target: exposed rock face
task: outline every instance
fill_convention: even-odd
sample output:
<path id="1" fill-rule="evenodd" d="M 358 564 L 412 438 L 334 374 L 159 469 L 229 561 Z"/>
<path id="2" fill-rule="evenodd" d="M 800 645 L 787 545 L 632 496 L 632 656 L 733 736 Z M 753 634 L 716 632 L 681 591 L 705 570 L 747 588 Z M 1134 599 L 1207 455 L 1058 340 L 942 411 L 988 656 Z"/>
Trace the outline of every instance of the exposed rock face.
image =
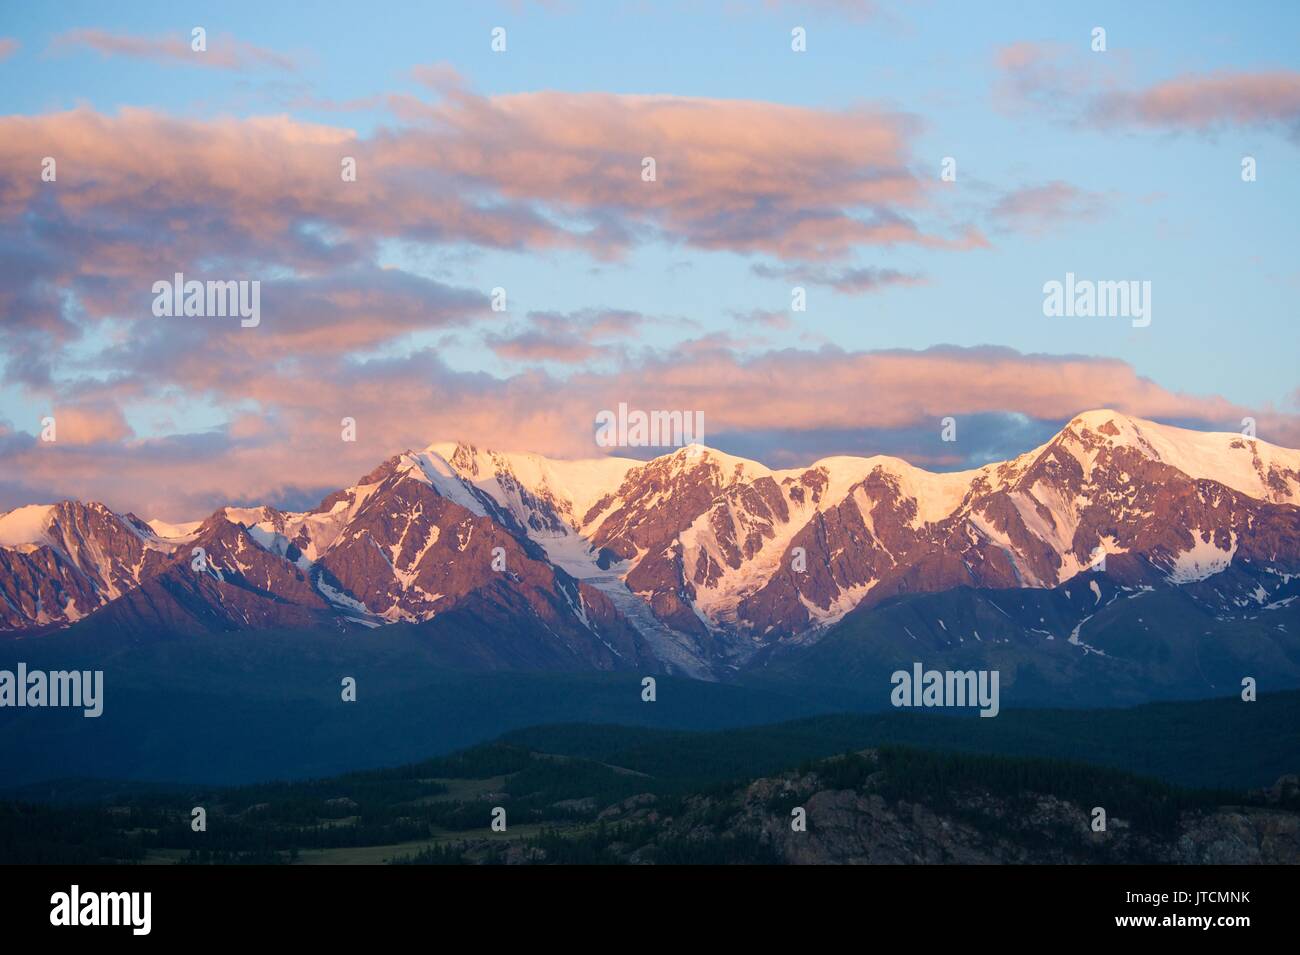
<path id="1" fill-rule="evenodd" d="M 1294 864 L 1300 861 L 1300 812 L 1255 806 L 1219 807 L 1175 812 L 1169 825 L 1140 824 L 1119 814 L 1109 816 L 1105 832 L 1092 831 L 1091 807 L 1031 789 L 998 795 L 973 784 L 919 798 L 900 798 L 890 793 L 885 772 L 877 772 L 850 789 L 838 786 L 817 767 L 810 771 L 755 780 L 733 794 L 691 797 L 677 816 L 665 816 L 652 797 L 632 797 L 600 813 L 606 825 L 652 823 L 658 835 L 649 845 L 625 845 L 629 862 L 656 860 L 655 842 L 688 839 L 761 845 L 778 861 L 790 864 L 1127 864 Z M 806 830 L 794 831 L 790 809 L 797 806 L 805 810 Z M 857 755 L 871 762 L 879 759 L 873 750 Z"/>
<path id="2" fill-rule="evenodd" d="M 1170 849 L 1169 861 L 1184 864 L 1296 864 L 1300 859 L 1300 820 L 1294 812 L 1249 808 L 1239 809 L 1225 809 L 1204 815 L 1190 816 L 1184 820 L 1182 833 Z"/>
<path id="3" fill-rule="evenodd" d="M 700 516 L 712 513 L 718 496 L 735 492 L 752 498 L 761 508 L 776 496 L 763 497 L 762 491 L 770 488 L 771 478 L 764 477 L 761 491 L 739 483 L 754 475 L 745 462 L 693 446 L 633 470 L 615 493 L 601 498 L 585 516 L 592 527 L 591 542 L 630 565 L 624 579 L 629 588 L 648 601 L 656 617 L 680 631 L 702 635 L 708 631 L 705 622 L 695 614 L 692 590 L 684 579 L 682 536 Z M 752 537 L 737 544 L 733 538 L 725 538 L 734 548 L 747 546 L 750 557 L 757 546 Z M 734 534 L 734 525 L 727 521 L 726 531 Z"/>
<path id="4" fill-rule="evenodd" d="M 244 525 L 232 522 L 220 510 L 203 522 L 185 545 L 177 547 L 154 575 L 101 610 L 93 619 L 96 626 L 139 636 L 168 633 L 181 634 L 229 630 L 314 626 L 330 621 L 335 614 L 301 567 L 262 547 Z"/>
<path id="5" fill-rule="evenodd" d="M 757 647 L 835 623 L 856 606 L 871 606 L 897 594 L 940 591 L 959 586 L 986 588 L 1055 587 L 1092 567 L 1101 554 L 1112 582 L 1136 585 L 1190 585 L 1229 568 L 1246 571 L 1242 593 L 1267 606 L 1300 560 L 1300 455 L 1234 435 L 1204 435 L 1141 422 L 1110 412 L 1091 412 L 1074 419 L 1053 441 L 1012 461 L 958 474 L 933 475 L 891 458 L 836 458 L 784 473 L 694 446 L 624 470 L 619 481 L 585 510 L 574 508 L 552 483 L 527 510 L 537 540 L 577 533 L 602 571 L 612 566 L 664 624 L 694 639 L 702 655 L 717 663 L 746 659 Z M 512 457 L 496 455 L 491 464 L 499 487 L 523 486 L 512 474 Z M 579 577 L 596 570 L 569 566 Z"/>
<path id="6" fill-rule="evenodd" d="M 908 490 L 907 476 L 879 464 L 835 506 L 818 515 L 794 536 L 778 563 L 779 571 L 739 604 L 738 619 L 758 633 L 793 634 L 822 619 L 842 617 L 840 602 L 848 594 L 851 606 L 871 606 L 896 594 L 940 591 L 963 585 L 982 588 L 1055 587 L 1086 570 L 1104 553 L 1107 573 L 1114 582 L 1138 585 L 1191 584 L 1230 567 L 1250 566 L 1262 605 L 1300 564 L 1300 512 L 1296 468 L 1275 462 L 1265 470 L 1256 441 L 1223 436 L 1223 480 L 1190 475 L 1154 456 L 1158 453 L 1130 420 L 1094 413 L 1076 419 L 1048 445 L 1013 461 L 961 476 L 966 482 L 946 492 L 958 501 L 951 512 L 934 521 L 918 520 L 919 497 Z M 804 547 L 809 570 L 803 574 L 791 571 L 794 547 Z M 1250 455 L 1249 482 L 1232 458 Z"/>
<path id="7" fill-rule="evenodd" d="M 664 790 L 551 802 L 547 809 L 576 813 L 579 819 L 551 821 L 547 840 L 516 840 L 510 847 L 471 831 L 452 847 L 460 861 L 474 863 L 543 864 L 573 861 L 634 864 L 960 865 L 1077 864 L 1295 864 L 1300 861 L 1300 802 L 1270 805 L 1257 794 L 1242 794 L 1240 805 L 1217 805 L 1209 795 L 1164 787 L 1151 780 L 1084 764 L 899 749 L 869 750 L 808 762 L 801 768 L 743 782 L 665 796 Z M 1097 803 L 1107 809 L 1103 825 L 1095 829 Z M 496 795 L 478 797 L 485 811 Z M 532 759 L 556 759 L 536 752 Z"/>
<path id="8" fill-rule="evenodd" d="M 118 515 L 101 504 L 64 501 L 54 505 L 19 508 L 0 517 L 0 630 L 34 629 L 70 624 L 135 588 L 155 574 L 166 564 L 171 548 L 133 515 Z"/>
<path id="9" fill-rule="evenodd" d="M 465 662 L 490 666 L 659 669 L 644 652 L 641 638 L 603 593 L 552 565 L 509 513 L 476 490 L 438 472 L 431 462 L 406 454 L 390 460 L 352 487 L 329 496 L 314 511 L 290 515 L 269 507 L 222 509 L 179 536 L 161 537 L 137 519 L 119 517 L 101 505 L 59 504 L 32 518 L 44 535 L 39 542 L 0 550 L 0 566 L 9 565 L 6 622 L 15 628 L 74 622 L 97 608 L 88 624 L 111 632 L 142 636 L 248 629 L 381 625 L 398 622 L 430 625 L 443 614 L 452 614 L 450 626 L 463 631 L 468 617 L 478 629 L 501 632 L 500 647 L 492 648 L 490 632 Z"/>
<path id="10" fill-rule="evenodd" d="M 1295 599 L 1288 589 L 1300 570 L 1300 454 L 1237 435 L 1192 433 L 1099 410 L 1077 416 L 1048 444 L 1010 461 L 956 474 L 930 474 L 891 457 L 825 459 L 807 468 L 779 471 L 695 445 L 644 463 L 621 459 L 560 461 L 449 444 L 397 455 L 307 513 L 286 513 L 269 507 L 224 509 L 201 525 L 152 526 L 99 505 L 70 502 L 0 514 L 0 631 L 64 627 L 139 590 L 120 618 L 179 628 L 303 626 L 327 618 L 341 625 L 425 624 L 456 608 L 524 616 L 583 660 L 603 667 L 656 659 L 671 669 L 706 676 L 731 671 L 772 646 L 813 642 L 847 615 L 901 595 L 971 589 L 1058 588 L 1104 561 L 1107 586 L 1182 588 L 1213 613 L 1267 612 Z M 211 546 L 212 580 L 189 578 L 190 554 L 196 546 Z"/>

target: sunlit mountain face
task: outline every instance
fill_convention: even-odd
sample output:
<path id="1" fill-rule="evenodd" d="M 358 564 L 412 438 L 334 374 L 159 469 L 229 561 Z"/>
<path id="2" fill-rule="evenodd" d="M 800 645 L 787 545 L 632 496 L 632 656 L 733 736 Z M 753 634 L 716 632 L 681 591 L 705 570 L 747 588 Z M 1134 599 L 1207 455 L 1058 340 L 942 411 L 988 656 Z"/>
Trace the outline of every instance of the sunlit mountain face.
<path id="1" fill-rule="evenodd" d="M 0 516 L 5 630 L 12 635 L 82 627 L 105 635 L 324 627 L 341 630 L 472 619 L 487 633 L 508 618 L 530 638 L 492 653 L 490 665 L 658 670 L 717 680 L 816 645 L 847 617 L 905 597 L 959 590 L 1051 593 L 1065 608 L 1024 624 L 1021 640 L 1060 642 L 1079 658 L 1108 656 L 1092 620 L 1145 596 L 1174 592 L 1214 621 L 1271 621 L 1286 639 L 1300 565 L 1300 453 L 1234 434 L 1192 432 L 1101 410 L 1079 415 L 1048 443 L 1008 461 L 960 472 L 932 473 L 893 457 L 836 457 L 780 471 L 694 443 L 645 463 L 616 457 L 573 461 L 445 443 L 394 455 L 357 482 L 302 513 L 268 507 L 225 507 L 200 520 L 173 525 L 74 501 L 21 507 Z M 1005 643 L 1002 629 L 937 621 L 950 642 Z"/>

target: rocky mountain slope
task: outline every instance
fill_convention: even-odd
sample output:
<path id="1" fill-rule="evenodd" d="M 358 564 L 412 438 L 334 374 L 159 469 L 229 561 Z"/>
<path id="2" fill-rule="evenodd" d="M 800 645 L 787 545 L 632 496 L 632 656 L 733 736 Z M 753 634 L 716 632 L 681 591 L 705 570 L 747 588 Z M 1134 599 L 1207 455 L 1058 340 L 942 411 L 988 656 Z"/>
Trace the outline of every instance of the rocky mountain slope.
<path id="1" fill-rule="evenodd" d="M 0 517 L 0 535 L 25 538 L 0 550 L 16 571 L 0 579 L 5 628 L 22 634 L 75 624 L 101 632 L 139 637 L 267 628 L 299 629 L 317 626 L 371 628 L 397 622 L 463 626 L 466 618 L 512 636 L 514 658 L 494 663 L 577 669 L 659 668 L 643 650 L 643 640 L 601 592 L 552 565 L 507 514 L 455 480 L 441 475 L 427 459 L 404 455 L 391 459 L 356 485 L 328 497 L 312 512 L 287 514 L 270 507 L 221 509 L 200 523 L 184 525 L 146 524 L 132 515 L 118 516 L 102 506 L 66 502 L 45 508 L 23 508 Z"/>

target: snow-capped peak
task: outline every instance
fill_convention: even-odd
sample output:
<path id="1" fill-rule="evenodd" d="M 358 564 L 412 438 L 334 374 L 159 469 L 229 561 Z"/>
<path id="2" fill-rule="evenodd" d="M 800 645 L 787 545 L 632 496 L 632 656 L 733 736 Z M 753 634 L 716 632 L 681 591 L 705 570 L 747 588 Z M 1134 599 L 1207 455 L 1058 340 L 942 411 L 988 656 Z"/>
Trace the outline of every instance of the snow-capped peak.
<path id="1" fill-rule="evenodd" d="M 1280 447 L 1254 437 L 1232 432 L 1203 432 L 1158 423 L 1130 416 L 1108 409 L 1100 409 L 1077 415 L 1059 436 L 1088 465 L 1101 447 L 1135 449 L 1145 457 L 1174 468 L 1195 479 L 1215 481 L 1253 498 L 1280 503 L 1300 503 L 1300 451 Z"/>
<path id="2" fill-rule="evenodd" d="M 146 522 L 157 537 L 170 541 L 187 539 L 192 537 L 202 525 L 204 521 L 193 521 L 177 523 L 171 523 L 157 519 L 154 519 Z"/>
<path id="3" fill-rule="evenodd" d="M 0 515 L 0 547 L 19 547 L 25 545 L 43 543 L 54 514 L 56 505 L 28 505 L 19 507 Z"/>

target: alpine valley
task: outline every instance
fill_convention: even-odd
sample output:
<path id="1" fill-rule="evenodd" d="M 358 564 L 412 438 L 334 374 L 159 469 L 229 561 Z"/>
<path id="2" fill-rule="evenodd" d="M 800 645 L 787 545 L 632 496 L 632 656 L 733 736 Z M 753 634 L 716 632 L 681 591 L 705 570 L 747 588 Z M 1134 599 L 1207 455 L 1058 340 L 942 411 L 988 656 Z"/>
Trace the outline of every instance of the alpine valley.
<path id="1" fill-rule="evenodd" d="M 998 668 L 1006 704 L 1111 705 L 1232 694 L 1248 676 L 1271 690 L 1300 684 L 1300 453 L 1237 434 L 1194 432 L 1099 409 L 1076 416 L 1048 443 L 1011 460 L 957 473 L 931 473 L 892 457 L 832 457 L 803 468 L 779 470 L 693 444 L 646 462 L 610 457 L 575 462 L 446 443 L 397 454 L 307 512 L 228 506 L 191 523 L 169 524 L 79 501 L 24 506 L 0 515 L 0 633 L 17 647 L 81 638 L 105 645 L 211 640 L 236 631 L 366 633 L 391 627 L 423 645 L 439 665 L 469 671 L 633 671 L 774 689 L 815 687 L 886 700 L 889 672 L 912 665 Z"/>

